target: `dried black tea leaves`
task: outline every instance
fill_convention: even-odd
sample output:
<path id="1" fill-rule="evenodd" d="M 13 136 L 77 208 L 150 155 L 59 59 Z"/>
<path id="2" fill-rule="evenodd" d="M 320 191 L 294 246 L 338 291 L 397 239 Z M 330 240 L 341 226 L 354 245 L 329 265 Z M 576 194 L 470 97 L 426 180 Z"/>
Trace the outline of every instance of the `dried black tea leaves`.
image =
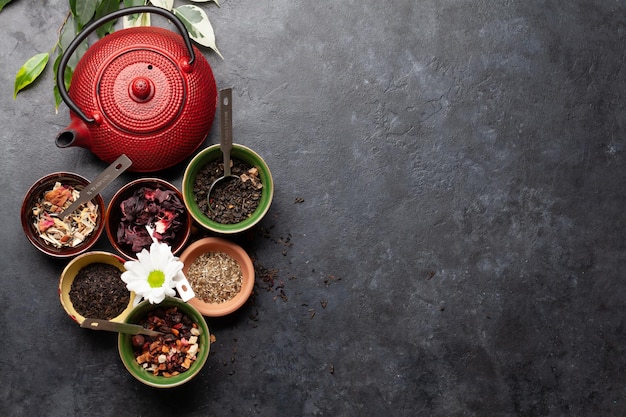
<path id="1" fill-rule="evenodd" d="M 263 186 L 259 176 L 258 169 L 243 161 L 233 158 L 231 170 L 232 174 L 240 177 L 222 180 L 213 188 L 210 198 L 210 209 L 207 202 L 208 192 L 212 184 L 224 175 L 223 162 L 219 161 L 212 161 L 199 170 L 194 181 L 193 189 L 194 199 L 203 213 L 212 220 L 222 224 L 234 224 L 242 222 L 251 216 L 257 208 L 260 202 Z"/>
<path id="2" fill-rule="evenodd" d="M 104 263 L 92 263 L 80 269 L 73 281 L 69 292 L 69 296 L 72 304 L 77 313 L 85 317 L 98 319 L 109 320 L 121 314 L 128 305 L 130 298 L 130 293 L 121 279 L 122 272 L 116 267 L 112 265 Z"/>

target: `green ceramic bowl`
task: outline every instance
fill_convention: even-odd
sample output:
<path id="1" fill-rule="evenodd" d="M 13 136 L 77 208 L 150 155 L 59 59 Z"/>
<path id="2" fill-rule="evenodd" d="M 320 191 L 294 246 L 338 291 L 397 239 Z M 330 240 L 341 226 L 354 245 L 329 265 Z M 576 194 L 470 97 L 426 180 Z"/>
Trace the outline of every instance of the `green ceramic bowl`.
<path id="1" fill-rule="evenodd" d="M 263 186 L 258 208 L 245 220 L 235 224 L 223 224 L 210 219 L 202 210 L 196 202 L 194 192 L 194 182 L 199 171 L 208 163 L 215 160 L 222 160 L 223 156 L 220 147 L 216 144 L 202 150 L 191 160 L 185 171 L 182 184 L 182 190 L 184 202 L 192 217 L 203 227 L 213 232 L 224 234 L 236 234 L 247 230 L 253 227 L 265 216 L 269 209 L 273 198 L 274 186 L 271 173 L 265 161 L 255 152 L 246 146 L 234 144 L 231 153 L 231 158 L 243 161 L 257 168 L 259 172 L 259 177 Z"/>
<path id="2" fill-rule="evenodd" d="M 193 321 L 197 323 L 201 333 L 198 340 L 199 349 L 195 360 L 188 370 L 177 375 L 169 377 L 159 376 L 155 375 L 151 372 L 144 370 L 136 360 L 132 344 L 132 335 L 120 333 L 118 337 L 118 348 L 121 359 L 124 365 L 131 375 L 141 382 L 149 386 L 160 388 L 170 388 L 182 385 L 190 380 L 199 373 L 206 362 L 209 354 L 210 346 L 210 335 L 207 323 L 201 314 L 194 307 L 178 298 L 171 297 L 167 297 L 161 304 L 151 304 L 147 301 L 143 301 L 132 310 L 124 322 L 136 324 L 141 320 L 152 310 L 159 307 L 172 307 L 176 306 L 182 312 L 188 315 Z"/>

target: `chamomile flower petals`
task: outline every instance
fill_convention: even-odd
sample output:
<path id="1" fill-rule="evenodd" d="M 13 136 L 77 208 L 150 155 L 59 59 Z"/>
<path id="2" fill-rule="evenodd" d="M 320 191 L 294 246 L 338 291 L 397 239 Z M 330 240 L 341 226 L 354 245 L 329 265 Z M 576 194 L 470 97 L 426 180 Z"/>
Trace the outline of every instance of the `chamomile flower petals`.
<path id="1" fill-rule="evenodd" d="M 127 261 L 125 264 L 126 271 L 122 274 L 122 280 L 126 283 L 129 290 L 135 292 L 137 304 L 142 299 L 147 299 L 150 303 L 154 304 L 162 302 L 166 296 L 175 296 L 175 280 L 179 272 L 182 270 L 183 264 L 172 254 L 170 246 L 164 243 L 153 243 L 149 250 L 143 249 L 137 256 L 137 261 Z"/>

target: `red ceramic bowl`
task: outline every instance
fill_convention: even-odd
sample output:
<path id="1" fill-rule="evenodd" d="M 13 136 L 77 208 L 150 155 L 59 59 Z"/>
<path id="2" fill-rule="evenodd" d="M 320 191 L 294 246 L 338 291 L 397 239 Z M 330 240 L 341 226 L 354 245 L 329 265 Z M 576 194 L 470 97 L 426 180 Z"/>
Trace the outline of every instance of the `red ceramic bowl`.
<path id="1" fill-rule="evenodd" d="M 105 217 L 106 221 L 106 233 L 111 244 L 121 255 L 130 260 L 136 259 L 136 253 L 140 251 L 133 250 L 131 244 L 118 241 L 118 229 L 122 220 L 123 215 L 121 207 L 121 203 L 134 195 L 135 192 L 145 187 L 152 190 L 173 191 L 176 196 L 182 205 L 182 212 L 178 215 L 177 219 L 180 223 L 180 227 L 172 238 L 164 241 L 170 245 L 174 254 L 180 251 L 186 243 L 190 235 L 191 231 L 192 219 L 187 208 L 185 207 L 182 195 L 176 187 L 168 182 L 157 178 L 140 178 L 127 184 L 115 193 L 108 206 Z M 147 240 L 144 247 L 148 250 L 152 240 Z M 137 233 L 143 233 L 143 230 L 137 230 Z M 147 236 L 147 231 L 145 236 L 138 237 L 142 239 Z"/>
<path id="2" fill-rule="evenodd" d="M 33 214 L 33 209 L 37 201 L 43 197 L 44 193 L 52 189 L 57 181 L 65 185 L 70 185 L 80 191 L 90 183 L 87 179 L 77 174 L 68 172 L 56 172 L 43 177 L 36 181 L 27 192 L 24 198 L 21 208 L 21 220 L 23 229 L 26 236 L 32 245 L 42 252 L 53 257 L 62 258 L 72 257 L 88 250 L 98 241 L 104 229 L 104 219 L 105 215 L 104 204 L 104 200 L 100 194 L 96 195 L 91 201 L 97 206 L 97 217 L 95 229 L 89 234 L 85 240 L 73 247 L 68 246 L 56 247 L 42 239 L 35 224 L 35 218 Z"/>

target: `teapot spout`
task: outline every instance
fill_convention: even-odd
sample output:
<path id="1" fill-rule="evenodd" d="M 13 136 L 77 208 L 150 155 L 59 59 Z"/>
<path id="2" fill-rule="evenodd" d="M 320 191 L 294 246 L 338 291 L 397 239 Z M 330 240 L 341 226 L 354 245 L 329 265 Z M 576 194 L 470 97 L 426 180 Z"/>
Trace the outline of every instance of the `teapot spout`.
<path id="1" fill-rule="evenodd" d="M 81 119 L 72 114 L 70 123 L 67 128 L 58 134 L 55 140 L 57 147 L 64 148 L 72 146 L 77 146 L 89 149 L 91 145 L 91 135 L 86 123 Z"/>

